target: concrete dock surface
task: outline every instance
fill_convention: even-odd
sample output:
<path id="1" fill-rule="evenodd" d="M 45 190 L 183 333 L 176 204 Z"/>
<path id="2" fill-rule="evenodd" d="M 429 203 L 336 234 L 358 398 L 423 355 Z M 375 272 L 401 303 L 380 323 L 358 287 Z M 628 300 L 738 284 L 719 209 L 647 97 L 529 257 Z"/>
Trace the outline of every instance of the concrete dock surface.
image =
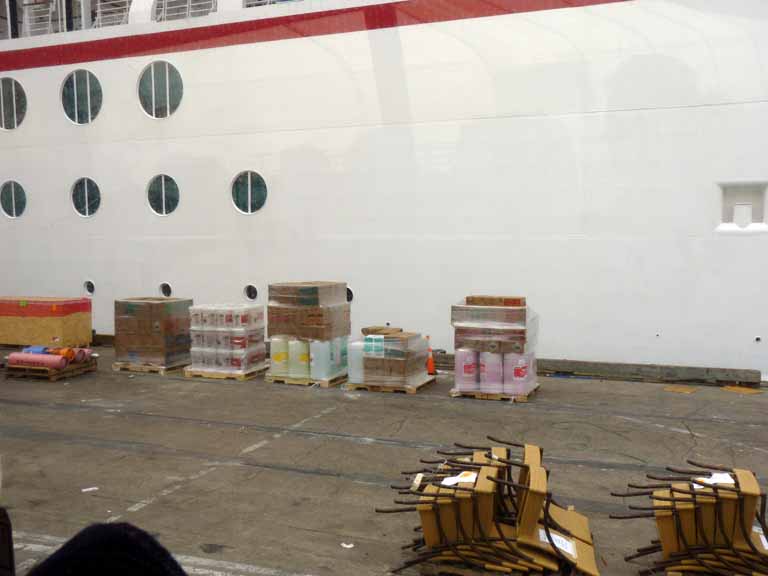
<path id="1" fill-rule="evenodd" d="M 18 568 L 22 574 L 89 523 L 128 521 L 155 535 L 181 562 L 189 574 L 216 576 L 385 575 L 405 558 L 400 547 L 412 538 L 417 514 L 378 515 L 375 506 L 390 506 L 394 495 L 388 484 L 400 480 L 399 471 L 419 468 L 418 461 L 455 442 L 483 443 L 487 434 L 542 446 L 553 492 L 560 503 L 571 504 L 590 518 L 603 574 L 634 575 L 644 563 L 626 564 L 622 556 L 649 543 L 655 531 L 651 520 L 615 521 L 608 514 L 626 511 L 626 503 L 609 495 L 669 465 L 683 465 L 688 457 L 754 470 L 764 487 L 768 482 L 768 394 L 742 394 L 712 387 L 683 388 L 660 384 L 542 378 L 539 392 L 526 404 L 449 398 L 452 378 L 448 374 L 416 395 L 358 392 L 264 383 L 262 379 L 244 382 L 111 372 L 112 350 L 103 348 L 99 372 L 58 382 L 0 379 L 0 454 L 2 458 L 2 497 L 14 524 Z"/>

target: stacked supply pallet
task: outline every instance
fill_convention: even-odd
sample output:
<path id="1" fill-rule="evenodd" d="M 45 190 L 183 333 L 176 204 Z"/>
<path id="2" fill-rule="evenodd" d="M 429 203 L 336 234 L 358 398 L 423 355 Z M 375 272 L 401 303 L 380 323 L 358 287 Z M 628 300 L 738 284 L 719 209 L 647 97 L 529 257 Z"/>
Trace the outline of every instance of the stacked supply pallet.
<path id="1" fill-rule="evenodd" d="M 538 318 L 527 306 L 526 299 L 521 297 L 469 296 L 462 302 L 452 307 L 451 321 L 455 331 L 455 385 L 452 396 L 471 396 L 483 398 L 524 400 L 538 387 L 536 369 L 536 356 L 535 351 L 538 332 Z"/>
<path id="2" fill-rule="evenodd" d="M 188 365 L 190 361 L 190 322 L 189 309 L 194 302 L 190 299 L 144 297 L 115 300 L 115 351 L 116 361 L 113 365 L 113 370 L 118 371 L 156 372 L 161 374 Z"/>
<path id="3" fill-rule="evenodd" d="M 11 353 L 8 358 L 8 365 L 6 371 L 6 377 L 42 379 L 54 381 L 96 371 L 98 355 L 93 353 L 92 349 L 78 348 L 52 348 L 40 346 L 26 347 L 20 352 Z"/>
<path id="4" fill-rule="evenodd" d="M 185 369 L 185 376 L 192 377 L 225 378 L 241 380 L 248 379 L 255 376 L 266 368 L 266 351 L 263 308 L 254 306 L 232 304 L 222 305 L 193 306 L 190 310 L 191 334 L 191 366 Z"/>
<path id="5" fill-rule="evenodd" d="M 349 361 L 350 369 L 349 388 L 376 391 L 415 393 L 421 388 L 435 380 L 427 373 L 428 343 L 427 338 L 416 332 L 404 332 L 401 328 L 381 327 L 371 327 L 363 329 L 364 341 L 350 343 Z"/>
<path id="6" fill-rule="evenodd" d="M 270 371 L 267 376 L 268 381 L 303 385 L 318 384 L 327 388 L 342 383 L 346 378 L 347 370 L 348 338 L 351 332 L 350 305 L 347 301 L 347 284 L 340 282 L 296 282 L 269 285 L 268 328 L 270 343 Z"/>

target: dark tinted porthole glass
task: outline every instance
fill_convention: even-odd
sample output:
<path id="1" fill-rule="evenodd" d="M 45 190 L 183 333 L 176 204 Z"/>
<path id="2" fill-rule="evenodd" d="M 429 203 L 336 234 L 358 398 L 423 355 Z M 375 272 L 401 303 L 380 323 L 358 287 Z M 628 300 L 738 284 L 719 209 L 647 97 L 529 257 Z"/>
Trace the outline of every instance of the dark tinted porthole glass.
<path id="1" fill-rule="evenodd" d="M 179 188 L 174 179 L 166 175 L 159 175 L 151 180 L 148 190 L 148 201 L 153 211 L 159 215 L 167 215 L 171 213 L 178 207 L 180 196 Z"/>
<path id="2" fill-rule="evenodd" d="M 352 302 L 354 299 L 354 293 L 350 287 L 347 287 L 346 291 L 347 295 L 346 293 L 347 302 Z"/>
<path id="3" fill-rule="evenodd" d="M 232 198 L 235 205 L 239 211 L 247 214 L 251 214 L 261 209 L 265 204 L 267 197 L 267 187 L 265 181 L 258 173 L 251 171 L 245 171 L 238 175 L 232 185 Z"/>
<path id="4" fill-rule="evenodd" d="M 257 300 L 258 296 L 258 292 L 257 288 L 253 285 L 247 285 L 244 290 L 245 297 L 249 300 L 253 301 Z"/>
<path id="5" fill-rule="evenodd" d="M 164 282 L 164 283 L 160 284 L 160 291 L 161 295 L 168 298 L 172 296 L 172 288 L 170 284 Z"/>
<path id="6" fill-rule="evenodd" d="M 67 76 L 62 89 L 62 103 L 66 114 L 71 121 L 78 124 L 87 124 L 94 120 L 99 113 L 102 105 L 102 89 L 99 81 L 92 73 L 85 70 L 77 70 Z"/>
<path id="7" fill-rule="evenodd" d="M 27 101 L 25 92 L 20 83 L 11 78 L 2 78 L 0 81 L 0 129 L 11 130 L 17 128 L 23 121 L 25 117 L 27 109 Z"/>
<path id="8" fill-rule="evenodd" d="M 84 288 L 85 292 L 89 295 L 93 295 L 95 292 L 95 286 L 93 282 L 89 280 L 84 283 Z"/>
<path id="9" fill-rule="evenodd" d="M 88 217 L 92 216 L 98 209 L 100 205 L 100 192 L 99 188 L 94 181 L 89 178 L 81 178 L 74 184 L 72 192 L 72 199 L 74 208 L 81 216 Z"/>
<path id="10" fill-rule="evenodd" d="M 140 103 L 145 112 L 155 118 L 167 118 L 178 109 L 183 95 L 183 83 L 180 74 L 176 68 L 168 62 L 160 61 L 151 64 L 142 72 L 139 82 L 138 91 Z"/>
<path id="11" fill-rule="evenodd" d="M 0 189 L 0 207 L 5 215 L 10 218 L 18 218 L 25 212 L 27 198 L 24 189 L 18 182 L 13 181 L 9 181 L 4 183 Z"/>

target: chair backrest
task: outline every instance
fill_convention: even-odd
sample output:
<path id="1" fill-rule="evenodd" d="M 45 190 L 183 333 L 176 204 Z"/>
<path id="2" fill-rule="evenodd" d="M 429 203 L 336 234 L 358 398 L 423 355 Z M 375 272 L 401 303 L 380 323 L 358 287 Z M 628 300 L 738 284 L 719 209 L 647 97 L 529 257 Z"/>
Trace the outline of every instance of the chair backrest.
<path id="1" fill-rule="evenodd" d="M 15 564 L 13 542 L 11 521 L 5 509 L 0 506 L 0 576 L 15 576 Z"/>
<path id="2" fill-rule="evenodd" d="M 527 489 L 519 491 L 519 509 L 517 526 L 519 535 L 530 536 L 536 532 L 537 525 L 542 513 L 547 492 L 547 478 L 546 469 L 539 467 L 532 466 L 528 468 L 528 478 Z"/>

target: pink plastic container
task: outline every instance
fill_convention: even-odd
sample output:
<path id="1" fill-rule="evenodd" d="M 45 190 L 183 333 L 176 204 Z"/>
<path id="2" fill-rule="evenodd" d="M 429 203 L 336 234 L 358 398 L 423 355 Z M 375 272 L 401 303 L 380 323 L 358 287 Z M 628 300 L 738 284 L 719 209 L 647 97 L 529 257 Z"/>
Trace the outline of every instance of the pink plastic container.
<path id="1" fill-rule="evenodd" d="M 537 374 L 536 359 L 534 353 L 519 354 L 509 353 L 504 355 L 504 394 L 520 395 L 529 393 L 535 387 L 537 380 Z"/>
<path id="2" fill-rule="evenodd" d="M 479 391 L 478 374 L 478 362 L 477 351 L 466 349 L 457 349 L 455 355 L 455 382 L 456 388 L 460 391 Z"/>
<path id="3" fill-rule="evenodd" d="M 497 353 L 483 352 L 479 353 L 480 375 L 480 391 L 488 393 L 503 393 L 503 363 L 504 359 L 502 355 Z"/>

